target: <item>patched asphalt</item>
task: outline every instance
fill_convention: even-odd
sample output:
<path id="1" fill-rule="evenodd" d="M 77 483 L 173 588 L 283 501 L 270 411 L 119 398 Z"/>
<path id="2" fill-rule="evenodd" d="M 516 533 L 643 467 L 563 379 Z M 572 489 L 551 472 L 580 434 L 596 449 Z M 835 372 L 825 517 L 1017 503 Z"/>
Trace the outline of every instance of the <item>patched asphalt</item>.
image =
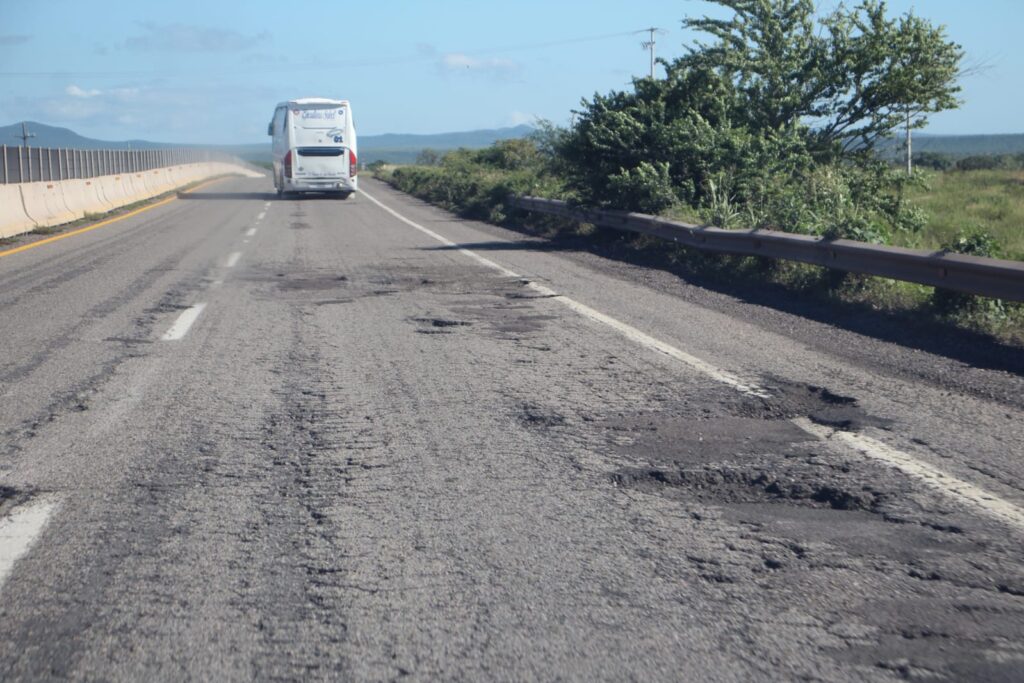
<path id="1" fill-rule="evenodd" d="M 548 243 L 454 217 L 365 179 L 363 188 L 410 219 L 520 274 L 509 278 L 431 240 L 358 196 L 348 201 L 274 199 L 266 181 L 231 180 L 204 193 L 83 236 L 0 260 L 0 303 L 2 307 L 0 516 L 39 494 L 60 501 L 47 527 L 0 588 L 0 678 L 7 680 L 391 680 L 1019 680 L 1024 672 L 1024 551 L 1020 532 L 964 507 L 889 466 L 799 429 L 794 419 L 870 436 L 1024 507 L 1024 414 L 1013 392 L 1024 385 L 1008 360 L 981 367 L 845 323 L 824 331 L 821 320 L 712 291 L 641 264 Z M 743 394 L 527 288 L 533 280 L 765 388 L 765 397 Z M 208 306 L 181 342 L 158 341 L 177 315 L 200 301 Z M 241 239 L 268 202 L 267 215 L 247 245 Z M 237 268 L 224 269 L 224 257 L 242 250 Z"/>

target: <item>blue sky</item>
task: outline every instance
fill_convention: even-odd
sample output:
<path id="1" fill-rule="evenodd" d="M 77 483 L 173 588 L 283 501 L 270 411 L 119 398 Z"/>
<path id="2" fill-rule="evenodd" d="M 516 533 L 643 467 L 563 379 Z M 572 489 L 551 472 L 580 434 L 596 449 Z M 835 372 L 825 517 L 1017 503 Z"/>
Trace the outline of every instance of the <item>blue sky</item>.
<path id="1" fill-rule="evenodd" d="M 361 134 L 442 132 L 509 126 L 542 117 L 564 124 L 582 97 L 627 87 L 632 76 L 646 73 L 649 60 L 639 44 L 645 37 L 629 33 L 653 25 L 667 30 L 659 39 L 659 56 L 678 57 L 696 36 L 680 29 L 681 18 L 721 10 L 700 0 L 522 0 L 495 4 L 478 0 L 379 0 L 373 4 L 329 1 L 169 2 L 51 0 L 47 2 L 0 0 L 0 125 L 28 119 L 71 128 L 90 137 L 200 143 L 262 142 L 274 104 L 301 95 L 351 99 Z M 968 64 L 986 67 L 964 82 L 964 108 L 934 116 L 929 133 L 1024 133 L 1024 46 L 1019 35 L 1024 19 L 1022 0 L 889 0 L 892 14 L 909 10 L 947 27 L 950 36 L 966 48 Z"/>

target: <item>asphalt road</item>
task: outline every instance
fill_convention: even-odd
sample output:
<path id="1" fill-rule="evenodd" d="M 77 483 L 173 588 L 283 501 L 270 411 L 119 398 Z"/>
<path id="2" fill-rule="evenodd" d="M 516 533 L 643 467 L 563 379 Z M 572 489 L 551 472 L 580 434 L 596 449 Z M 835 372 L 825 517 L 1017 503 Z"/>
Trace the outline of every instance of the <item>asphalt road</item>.
<path id="1" fill-rule="evenodd" d="M 1024 676 L 1024 380 L 1003 362 L 972 364 L 694 287 L 669 275 L 464 221 L 363 178 L 364 193 L 350 200 L 274 198 L 268 180 L 228 180 L 124 221 L 0 259 L 0 680 L 145 680 L 940 680 L 1021 681 Z"/>

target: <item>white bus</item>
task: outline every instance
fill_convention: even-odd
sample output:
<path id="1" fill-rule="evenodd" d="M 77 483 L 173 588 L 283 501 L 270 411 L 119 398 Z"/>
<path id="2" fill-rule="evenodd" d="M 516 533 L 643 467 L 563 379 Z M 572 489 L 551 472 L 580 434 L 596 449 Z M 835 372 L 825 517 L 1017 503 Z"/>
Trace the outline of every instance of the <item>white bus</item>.
<path id="1" fill-rule="evenodd" d="M 292 192 L 311 192 L 332 193 L 346 199 L 357 190 L 357 166 L 358 162 L 357 141 L 351 107 L 348 101 L 317 98 L 305 98 L 279 103 L 267 131 L 273 140 L 272 144 L 274 185 L 279 196 Z"/>

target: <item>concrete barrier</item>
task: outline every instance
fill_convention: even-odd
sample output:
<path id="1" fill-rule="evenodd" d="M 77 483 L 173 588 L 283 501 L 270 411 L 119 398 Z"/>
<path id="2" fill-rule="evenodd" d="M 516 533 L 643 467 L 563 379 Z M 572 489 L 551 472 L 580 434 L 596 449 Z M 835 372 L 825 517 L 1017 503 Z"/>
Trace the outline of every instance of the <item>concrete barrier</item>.
<path id="1" fill-rule="evenodd" d="M 58 182 L 33 182 L 20 185 L 26 213 L 31 217 L 38 227 L 52 226 L 71 221 L 81 217 L 84 213 L 78 214 L 68 208 L 64 201 L 63 194 Z"/>
<path id="2" fill-rule="evenodd" d="M 82 216 L 86 214 L 102 214 L 112 210 L 110 206 L 100 199 L 92 180 L 71 179 L 60 182 L 65 202 L 69 209 L 77 213 L 81 212 Z"/>
<path id="3" fill-rule="evenodd" d="M 124 182 L 127 201 L 126 204 L 129 204 L 145 200 L 152 196 L 141 173 L 131 173 L 122 176 Z"/>
<path id="4" fill-rule="evenodd" d="M 123 177 L 118 175 L 109 175 L 95 179 L 102 195 L 112 209 L 119 207 L 127 203 L 124 184 Z"/>
<path id="5" fill-rule="evenodd" d="M 20 185 L 0 185 L 0 238 L 5 238 L 33 230 L 36 226 L 34 221 L 30 218 L 26 212 L 21 192 Z"/>
<path id="6" fill-rule="evenodd" d="M 98 205 L 102 207 L 102 212 L 112 211 L 116 206 L 107 199 L 103 190 L 101 183 L 101 177 L 82 180 L 86 186 L 88 195 L 96 200 Z"/>
<path id="7" fill-rule="evenodd" d="M 77 180 L 0 185 L 0 237 L 7 237 L 30 231 L 37 227 L 54 226 L 81 218 L 87 213 L 98 214 L 167 193 L 195 182 L 222 175 L 233 174 L 256 178 L 265 175 L 239 165 L 209 162 L 179 165 L 171 168 Z"/>

